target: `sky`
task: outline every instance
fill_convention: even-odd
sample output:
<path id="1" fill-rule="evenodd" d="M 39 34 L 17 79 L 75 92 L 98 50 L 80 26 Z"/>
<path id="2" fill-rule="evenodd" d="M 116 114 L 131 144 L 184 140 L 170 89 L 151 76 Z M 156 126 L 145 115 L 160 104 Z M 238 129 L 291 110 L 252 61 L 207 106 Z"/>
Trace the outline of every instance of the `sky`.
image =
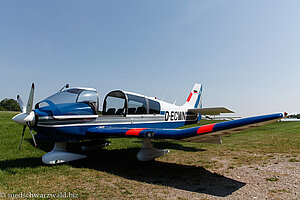
<path id="1" fill-rule="evenodd" d="M 249 116 L 279 112 L 300 113 L 300 95 L 299 91 L 300 65 L 300 1 L 294 0 L 281 1 L 275 0 L 227 0 L 154 0 L 150 1 L 142 0 L 55 0 L 51 1 L 29 0 L 0 0 L 0 100 L 7 98 L 16 98 L 17 94 L 21 95 L 23 102 L 27 102 L 31 83 L 35 83 L 35 103 L 56 92 L 67 83 L 73 86 L 91 87 L 98 90 L 101 105 L 104 97 L 110 90 L 121 89 L 159 98 L 179 105 L 185 102 L 195 82 L 203 84 L 203 107 L 224 106 L 235 111 L 235 116 Z"/>

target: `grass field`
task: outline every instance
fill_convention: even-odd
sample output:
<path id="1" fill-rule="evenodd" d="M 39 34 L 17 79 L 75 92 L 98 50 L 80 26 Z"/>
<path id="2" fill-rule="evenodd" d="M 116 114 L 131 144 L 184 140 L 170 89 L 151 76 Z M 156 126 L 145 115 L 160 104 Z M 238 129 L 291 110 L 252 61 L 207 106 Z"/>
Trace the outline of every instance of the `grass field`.
<path id="1" fill-rule="evenodd" d="M 100 151 L 90 153 L 88 158 L 66 164 L 51 166 L 44 165 L 41 160 L 46 150 L 51 150 L 51 144 L 40 143 L 40 148 L 33 148 L 29 131 L 26 131 L 22 149 L 18 150 L 22 130 L 22 126 L 16 124 L 10 120 L 17 113 L 5 112 L 0 112 L 0 199 L 4 197 L 14 197 L 11 195 L 38 195 L 42 199 L 44 195 L 58 195 L 62 198 L 66 197 L 82 199 L 154 199 L 164 199 L 171 195 L 173 191 L 187 191 L 193 193 L 203 193 L 219 197 L 224 197 L 243 187 L 244 183 L 228 178 L 222 174 L 214 173 L 218 168 L 233 168 L 247 164 L 258 163 L 268 163 L 272 158 L 272 154 L 283 154 L 290 157 L 291 162 L 300 162 L 296 159 L 300 152 L 300 122 L 279 122 L 245 131 L 225 137 L 222 145 L 191 143 L 172 141 L 154 141 L 154 147 L 159 148 L 170 149 L 170 153 L 152 162 L 139 162 L 135 157 L 141 146 L 141 140 L 124 138 L 116 139 L 111 139 L 111 145 Z M 204 185 L 209 185 L 211 189 L 203 189 Z M 204 121 L 203 123 L 212 123 L 212 121 Z"/>

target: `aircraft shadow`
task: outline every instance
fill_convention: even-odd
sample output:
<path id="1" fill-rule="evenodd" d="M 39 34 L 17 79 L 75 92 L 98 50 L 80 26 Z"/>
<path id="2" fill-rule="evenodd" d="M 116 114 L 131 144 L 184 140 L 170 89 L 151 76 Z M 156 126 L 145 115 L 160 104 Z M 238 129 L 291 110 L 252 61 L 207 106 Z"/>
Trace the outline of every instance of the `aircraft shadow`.
<path id="1" fill-rule="evenodd" d="M 181 144 L 175 143 L 171 141 L 163 140 L 158 140 L 154 142 L 153 143 L 154 148 L 163 149 L 169 149 L 180 150 L 190 152 L 194 152 L 205 151 L 205 149 L 201 149 L 193 147 L 188 147 Z M 38 140 L 37 142 L 38 144 L 37 148 L 38 148 L 46 152 L 48 152 L 52 150 L 54 146 L 54 142 L 50 142 L 48 141 L 46 142 Z M 76 142 L 75 142 L 71 144 L 68 144 L 68 150 L 75 153 L 82 153 L 80 149 L 81 149 L 81 144 Z M 33 146 L 34 146 L 32 139 L 25 139 Z M 142 145 L 142 142 L 140 141 L 133 141 L 139 143 Z"/>
<path id="2" fill-rule="evenodd" d="M 0 161 L 0 169 L 4 171 L 13 171 L 12 169 L 15 168 L 24 168 L 28 167 L 33 168 L 38 167 L 42 165 L 41 158 L 33 157 L 29 157 L 27 158 L 22 158 L 11 160 L 6 160 Z M 14 173 L 16 172 L 12 172 Z"/>
<path id="3" fill-rule="evenodd" d="M 246 185 L 246 184 L 209 171 L 202 167 L 201 167 L 156 161 L 146 162 L 141 162 L 136 159 L 136 153 L 140 150 L 137 148 L 131 148 L 133 149 L 110 150 L 103 150 L 89 154 L 87 159 L 70 163 L 68 163 L 74 167 L 82 167 L 94 169 L 100 171 L 104 171 L 130 180 L 134 180 L 151 184 L 161 185 L 175 188 L 188 191 L 207 194 L 221 197 L 225 197 L 231 194 Z"/>
<path id="4" fill-rule="evenodd" d="M 140 148 L 128 148 L 130 149 L 108 150 L 104 149 L 97 151 L 87 153 L 88 157 L 89 158 L 67 163 L 67 164 L 77 168 L 87 168 L 105 172 L 129 179 L 151 184 L 166 186 L 188 191 L 207 194 L 220 197 L 226 197 L 246 185 L 245 183 L 211 172 L 202 167 L 157 161 L 141 162 L 137 160 L 136 155 Z M 37 167 L 43 165 L 40 158 L 25 158 L 21 159 L 1 161 L 0 162 L 1 169 L 11 170 L 9 168 L 30 167 Z M 183 150 L 181 145 L 178 145 L 173 143 L 163 142 L 163 144 L 156 144 L 155 147 L 163 146 L 169 148 Z M 53 147 L 51 143 L 47 144 L 39 145 L 39 148 L 50 151 L 49 150 Z M 187 149 L 191 151 L 196 151 L 195 149 Z M 81 152 L 72 151 L 75 153 L 83 153 Z M 198 149 L 197 151 L 202 151 L 204 150 Z"/>

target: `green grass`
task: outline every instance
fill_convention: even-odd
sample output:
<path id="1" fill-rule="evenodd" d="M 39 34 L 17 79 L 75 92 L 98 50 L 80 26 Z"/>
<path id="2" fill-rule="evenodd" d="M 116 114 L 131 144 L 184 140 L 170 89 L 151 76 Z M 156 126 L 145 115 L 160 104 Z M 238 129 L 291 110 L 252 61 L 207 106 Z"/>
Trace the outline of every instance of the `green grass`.
<path id="1" fill-rule="evenodd" d="M 141 146 L 141 140 L 137 139 L 120 138 L 110 139 L 111 145 L 100 151 L 89 154 L 89 158 L 61 165 L 49 166 L 43 164 L 41 158 L 46 152 L 39 148 L 33 147 L 29 130 L 26 131 L 22 149 L 18 150 L 22 130 L 22 126 L 16 124 L 10 120 L 17 113 L 9 112 L 0 112 L 0 193 L 11 194 L 24 193 L 47 194 L 54 194 L 65 193 L 78 194 L 78 198 L 83 199 L 91 198 L 108 199 L 116 198 L 127 199 L 135 198 L 142 199 L 162 198 L 170 196 L 170 188 L 177 188 L 187 191 L 204 193 L 216 196 L 226 196 L 226 194 L 217 192 L 218 188 L 213 191 L 216 180 L 228 188 L 228 193 L 232 192 L 243 186 L 242 183 L 211 172 L 210 169 L 216 169 L 224 167 L 229 170 L 233 170 L 240 165 L 256 163 L 266 163 L 274 158 L 269 154 L 275 153 L 286 154 L 292 157 L 289 162 L 298 162 L 297 157 L 300 153 L 300 122 L 278 122 L 224 137 L 222 145 L 191 143 L 176 141 L 154 141 L 154 147 L 170 149 L 170 153 L 154 161 L 145 163 L 137 161 L 136 154 Z M 230 160 L 229 166 L 223 166 L 222 159 Z M 215 123 L 212 121 L 204 121 L 200 124 Z M 208 185 L 212 190 L 207 189 Z M 40 146 L 46 145 L 39 143 Z"/>
<path id="2" fill-rule="evenodd" d="M 295 158 L 291 158 L 290 160 L 289 158 L 289 162 L 300 162 L 300 160 L 299 160 Z"/>
<path id="3" fill-rule="evenodd" d="M 267 181 L 272 181 L 272 182 L 280 180 L 276 177 L 272 177 L 270 178 L 266 178 Z"/>

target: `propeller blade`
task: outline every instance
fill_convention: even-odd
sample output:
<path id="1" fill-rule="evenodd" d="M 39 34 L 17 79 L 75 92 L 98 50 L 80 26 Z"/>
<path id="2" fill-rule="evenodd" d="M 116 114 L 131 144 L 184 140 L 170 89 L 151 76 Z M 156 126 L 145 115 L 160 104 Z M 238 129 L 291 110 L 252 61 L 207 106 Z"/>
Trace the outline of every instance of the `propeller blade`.
<path id="1" fill-rule="evenodd" d="M 28 116 L 32 110 L 33 103 L 34 93 L 34 89 L 35 87 L 33 82 L 32 85 L 29 96 L 28 101 L 26 108 L 26 112 Z"/>
<path id="2" fill-rule="evenodd" d="M 31 134 L 35 147 L 37 147 L 37 144 L 33 133 L 29 122 L 27 122 L 27 124 L 29 128 Z"/>
<path id="3" fill-rule="evenodd" d="M 19 147 L 19 151 L 21 149 L 23 138 L 25 133 L 26 127 L 26 125 L 23 126 L 23 131 L 20 143 Z"/>
<path id="4" fill-rule="evenodd" d="M 17 100 L 19 104 L 19 106 L 22 112 L 25 113 L 26 111 L 24 104 L 20 96 L 18 94 L 17 96 Z"/>
<path id="5" fill-rule="evenodd" d="M 25 107 L 23 102 L 20 96 L 18 95 L 17 94 L 17 98 L 21 111 L 22 109 L 22 113 L 20 113 L 12 118 L 13 121 L 15 122 L 23 125 L 23 131 L 21 139 L 19 146 L 19 151 L 21 148 L 22 144 L 26 128 L 26 126 L 28 126 L 35 146 L 37 146 L 34 135 L 32 131 L 31 124 L 34 124 L 35 118 L 35 114 L 33 110 L 32 112 L 34 93 L 34 89 L 35 87 L 33 82 L 32 85 L 29 96 L 28 101 L 26 107 Z"/>
<path id="6" fill-rule="evenodd" d="M 31 132 L 32 137 L 35 147 L 37 147 L 37 144 L 34 136 L 32 132 L 32 130 L 30 130 L 30 134 Z"/>

